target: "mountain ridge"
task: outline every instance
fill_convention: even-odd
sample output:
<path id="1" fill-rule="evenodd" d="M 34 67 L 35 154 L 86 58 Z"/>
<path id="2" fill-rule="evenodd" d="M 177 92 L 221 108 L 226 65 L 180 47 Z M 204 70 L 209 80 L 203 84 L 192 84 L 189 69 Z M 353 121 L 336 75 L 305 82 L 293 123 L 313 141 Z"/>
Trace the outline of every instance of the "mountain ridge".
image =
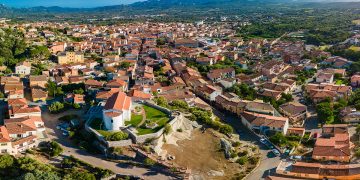
<path id="1" fill-rule="evenodd" d="M 131 4 L 106 6 L 91 8 L 72 8 L 56 6 L 44 7 L 46 6 L 41 6 L 26 8 L 16 8 L 8 7 L 4 5 L 0 5 L 0 16 L 7 17 L 27 16 L 29 14 L 39 16 L 43 14 L 53 15 L 57 14 L 86 13 L 119 14 L 135 14 L 140 15 L 146 12 L 159 13 L 165 12 L 168 10 L 177 10 L 181 9 L 183 11 L 187 9 L 197 9 L 201 10 L 212 9 L 218 9 L 224 11 L 228 9 L 242 9 L 251 8 L 263 8 L 270 7 L 275 8 L 279 5 L 294 6 L 299 6 L 307 8 L 317 7 L 340 8 L 338 7 L 351 8 L 360 8 L 360 2 L 333 2 L 338 0 L 331 1 L 315 0 L 291 0 L 293 1 L 285 0 L 180 0 L 149 0 L 145 1 L 137 2 Z"/>

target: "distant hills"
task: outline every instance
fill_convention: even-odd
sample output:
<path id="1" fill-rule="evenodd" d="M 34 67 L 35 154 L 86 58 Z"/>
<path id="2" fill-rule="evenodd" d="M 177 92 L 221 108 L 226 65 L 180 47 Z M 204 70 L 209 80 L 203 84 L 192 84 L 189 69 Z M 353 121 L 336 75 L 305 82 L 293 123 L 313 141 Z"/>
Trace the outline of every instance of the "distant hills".
<path id="1" fill-rule="evenodd" d="M 44 6 L 27 8 L 11 8 L 4 5 L 0 5 L 0 17 L 17 17 L 21 16 L 25 18 L 32 15 L 35 16 L 51 15 L 62 14 L 79 14 L 79 13 L 96 15 L 94 14 L 111 15 L 117 14 L 122 15 L 140 15 L 151 12 L 153 13 L 161 13 L 170 10 L 179 10 L 184 11 L 197 9 L 201 10 L 210 9 L 218 9 L 224 11 L 231 9 L 242 9 L 255 8 L 259 9 L 269 7 L 276 8 L 280 5 L 303 7 L 309 8 L 316 7 L 339 8 L 353 8 L 355 7 L 360 8 L 360 2 L 332 2 L 332 0 L 269 0 L 149 0 L 145 1 L 139 2 L 127 5 L 122 5 L 108 6 L 93 8 L 65 8 L 56 6 L 50 7 L 42 7 Z M 340 0 L 333 0 L 334 1 L 342 1 Z M 359 0 L 352 0 L 357 1 Z"/>

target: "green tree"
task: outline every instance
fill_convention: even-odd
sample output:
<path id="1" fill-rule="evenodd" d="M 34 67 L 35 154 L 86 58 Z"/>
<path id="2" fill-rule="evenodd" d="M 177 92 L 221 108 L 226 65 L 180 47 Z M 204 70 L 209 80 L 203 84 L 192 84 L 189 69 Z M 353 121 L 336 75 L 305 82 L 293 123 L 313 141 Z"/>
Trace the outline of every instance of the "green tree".
<path id="1" fill-rule="evenodd" d="M 81 180 L 96 180 L 96 178 L 94 174 L 88 172 L 84 172 L 80 171 L 74 169 L 70 174 L 65 175 L 64 180 L 76 180 L 74 179 Z"/>
<path id="2" fill-rule="evenodd" d="M 78 103 L 74 103 L 73 106 L 75 109 L 80 109 L 81 107 Z"/>
<path id="3" fill-rule="evenodd" d="M 51 113 L 56 113 L 62 111 L 64 108 L 64 104 L 61 103 L 57 101 L 53 103 L 48 107 L 48 108 Z"/>
<path id="4" fill-rule="evenodd" d="M 84 90 L 81 88 L 74 90 L 73 93 L 78 94 L 84 94 Z"/>
<path id="5" fill-rule="evenodd" d="M 57 172 L 51 172 L 53 171 L 46 172 L 35 170 L 34 175 L 36 180 L 61 180 L 61 178 L 55 173 Z"/>
<path id="6" fill-rule="evenodd" d="M 47 47 L 45 46 L 35 46 L 31 48 L 28 49 L 30 58 L 39 59 L 47 59 L 49 58 L 51 54 Z"/>
<path id="7" fill-rule="evenodd" d="M 282 147 L 288 144 L 288 140 L 287 139 L 282 133 L 278 132 L 277 133 L 269 138 L 270 141 L 276 145 Z"/>
<path id="8" fill-rule="evenodd" d="M 49 144 L 49 147 L 48 152 L 51 157 L 55 157 L 60 155 L 63 151 L 63 149 L 57 142 L 53 141 L 52 140 Z"/>
<path id="9" fill-rule="evenodd" d="M 120 67 L 126 69 L 130 67 L 131 65 L 131 63 L 129 62 L 122 62 L 120 65 Z"/>
<path id="10" fill-rule="evenodd" d="M 158 97 L 154 99 L 156 100 L 155 101 L 157 105 L 164 107 L 168 107 L 168 103 L 166 99 L 163 97 Z"/>
<path id="11" fill-rule="evenodd" d="M 148 166 L 152 166 L 156 164 L 156 162 L 149 158 L 147 158 L 144 160 L 144 164 Z"/>
<path id="12" fill-rule="evenodd" d="M 250 87 L 246 84 L 242 83 L 244 84 L 236 84 L 232 87 L 228 89 L 228 91 L 233 92 L 239 96 L 241 98 L 248 100 L 254 100 L 256 97 L 256 90 Z"/>
<path id="13" fill-rule="evenodd" d="M 236 162 L 240 164 L 241 165 L 245 165 L 248 161 L 248 160 L 247 156 L 242 156 L 244 157 L 240 157 Z"/>
<path id="14" fill-rule="evenodd" d="M 189 108 L 188 102 L 187 104 L 185 101 L 181 100 L 174 100 L 171 102 L 171 106 L 174 108 L 177 108 L 185 110 L 188 110 Z"/>
<path id="15" fill-rule="evenodd" d="M 318 119 L 323 123 L 330 124 L 334 121 L 334 117 L 333 108 L 330 102 L 321 102 L 323 103 L 319 103 L 316 107 L 317 112 L 318 116 Z"/>
<path id="16" fill-rule="evenodd" d="M 62 88 L 57 86 L 55 82 L 49 80 L 46 85 L 47 90 L 50 96 L 55 97 L 57 96 L 55 95 L 59 95 L 63 94 Z"/>
<path id="17" fill-rule="evenodd" d="M 107 140 L 110 141 L 118 141 L 128 139 L 129 135 L 127 133 L 123 132 L 119 131 L 121 132 L 117 132 L 113 133 L 110 135 L 104 138 Z"/>
<path id="18" fill-rule="evenodd" d="M 33 173 L 25 173 L 27 174 L 23 174 L 19 179 L 20 180 L 37 180 L 37 179 Z"/>
<path id="19" fill-rule="evenodd" d="M 224 124 L 220 126 L 219 132 L 223 133 L 224 134 L 229 134 L 233 133 L 233 129 L 230 125 L 226 124 Z"/>
<path id="20" fill-rule="evenodd" d="M 0 167 L 1 169 L 5 169 L 9 167 L 13 166 L 14 162 L 14 158 L 10 155 L 4 154 L 6 155 L 1 155 L 0 158 Z"/>

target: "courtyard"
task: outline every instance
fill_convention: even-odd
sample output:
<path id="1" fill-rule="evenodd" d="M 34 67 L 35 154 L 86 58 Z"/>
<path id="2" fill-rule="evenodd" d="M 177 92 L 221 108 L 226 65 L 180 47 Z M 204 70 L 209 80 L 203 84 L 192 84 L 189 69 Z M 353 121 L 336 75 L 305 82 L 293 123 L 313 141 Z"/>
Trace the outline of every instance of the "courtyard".
<path id="1" fill-rule="evenodd" d="M 141 135 L 154 133 L 158 131 L 164 127 L 170 120 L 169 115 L 159 110 L 154 108 L 147 105 L 137 105 L 134 109 L 130 121 L 125 122 L 126 125 L 130 125 L 137 129 L 137 135 Z"/>

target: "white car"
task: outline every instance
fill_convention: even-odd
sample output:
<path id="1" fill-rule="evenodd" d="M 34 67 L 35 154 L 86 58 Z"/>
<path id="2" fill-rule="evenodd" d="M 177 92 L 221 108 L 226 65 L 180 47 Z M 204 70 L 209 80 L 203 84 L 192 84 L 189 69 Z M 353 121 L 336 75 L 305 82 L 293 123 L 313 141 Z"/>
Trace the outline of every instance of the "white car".
<path id="1" fill-rule="evenodd" d="M 264 138 L 260 139 L 260 142 L 263 144 L 267 144 L 267 143 L 266 139 L 262 139 Z"/>
<path id="2" fill-rule="evenodd" d="M 272 149 L 272 151 L 271 149 L 272 153 L 276 155 L 276 156 L 280 156 L 280 152 L 276 149 Z"/>

